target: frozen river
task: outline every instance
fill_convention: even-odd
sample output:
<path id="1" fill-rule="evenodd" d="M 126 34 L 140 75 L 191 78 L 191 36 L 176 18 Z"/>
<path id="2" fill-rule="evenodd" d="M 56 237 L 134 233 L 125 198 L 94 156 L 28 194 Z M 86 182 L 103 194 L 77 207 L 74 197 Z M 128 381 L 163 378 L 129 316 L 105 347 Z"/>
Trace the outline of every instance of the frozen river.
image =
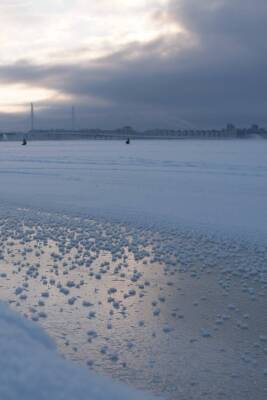
<path id="1" fill-rule="evenodd" d="M 267 251 L 266 247 L 267 219 L 267 140 L 231 141 L 133 141 L 129 147 L 118 141 L 33 142 L 24 147 L 17 143 L 0 143 L 0 299 L 9 302 L 11 307 L 43 327 L 53 339 L 62 354 L 88 368 L 168 400 L 222 400 L 265 400 L 267 391 L 267 324 L 266 309 L 267 287 Z"/>
<path id="2" fill-rule="evenodd" d="M 261 140 L 221 140 L 198 140 L 184 141 L 133 141 L 130 146 L 117 141 L 31 142 L 25 148 L 18 143 L 0 143 L 0 202 L 22 206 L 30 206 L 62 211 L 83 212 L 93 215 L 112 216 L 135 219 L 138 217 L 142 220 L 191 224 L 214 226 L 220 230 L 259 231 L 267 232 L 267 141 Z"/>

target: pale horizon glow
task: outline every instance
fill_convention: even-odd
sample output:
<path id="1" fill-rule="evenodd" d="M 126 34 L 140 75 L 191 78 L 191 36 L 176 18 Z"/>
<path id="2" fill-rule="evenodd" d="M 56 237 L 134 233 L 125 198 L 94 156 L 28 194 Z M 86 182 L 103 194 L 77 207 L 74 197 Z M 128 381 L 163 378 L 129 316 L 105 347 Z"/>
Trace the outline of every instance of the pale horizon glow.
<path id="1" fill-rule="evenodd" d="M 0 112 L 7 113 L 22 113 L 28 111 L 29 105 L 32 101 L 38 105 L 39 102 L 52 101 L 64 101 L 71 100 L 71 98 L 63 94 L 61 94 L 55 91 L 40 87 L 31 87 L 26 85 L 20 84 L 11 84 L 7 85 L 1 85 L 1 99 L 5 99 L 5 102 L 0 101 Z M 25 99 L 29 99 L 31 101 L 26 102 Z"/>

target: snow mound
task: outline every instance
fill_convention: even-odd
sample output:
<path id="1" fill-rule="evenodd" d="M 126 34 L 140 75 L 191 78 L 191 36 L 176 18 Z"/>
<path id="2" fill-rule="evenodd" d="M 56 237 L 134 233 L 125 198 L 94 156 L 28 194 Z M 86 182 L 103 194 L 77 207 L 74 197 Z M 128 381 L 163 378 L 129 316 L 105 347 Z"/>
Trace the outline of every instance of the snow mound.
<path id="1" fill-rule="evenodd" d="M 0 368 L 1 372 L 0 377 L 0 399 L 5 400 L 42 400 L 46 399 L 55 400 L 128 400 L 148 400 L 154 398 L 153 397 L 128 388 L 122 384 L 113 383 L 110 379 L 106 378 L 100 377 L 91 372 L 63 359 L 57 354 L 55 345 L 49 337 L 36 325 L 13 312 L 4 304 L 0 302 Z"/>

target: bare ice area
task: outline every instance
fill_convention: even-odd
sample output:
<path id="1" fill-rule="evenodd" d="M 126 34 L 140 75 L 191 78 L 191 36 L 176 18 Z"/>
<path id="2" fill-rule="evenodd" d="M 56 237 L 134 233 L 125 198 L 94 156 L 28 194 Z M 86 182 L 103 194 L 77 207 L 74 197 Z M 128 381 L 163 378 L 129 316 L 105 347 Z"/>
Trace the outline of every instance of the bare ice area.
<path id="1" fill-rule="evenodd" d="M 28 146 L 23 147 L 19 143 L 3 142 L 0 148 L 0 202 L 17 206 L 29 206 L 51 210 L 71 212 L 105 217 L 110 216 L 117 217 L 121 219 L 163 224 L 188 224 L 226 231 L 267 233 L 267 140 L 239 140 L 143 141 L 132 141 L 130 147 L 119 141 L 29 142 Z"/>
<path id="2" fill-rule="evenodd" d="M 184 230 L 160 231 L 148 228 L 76 217 L 37 212 L 29 209 L 15 212 L 0 219 L 1 243 L 0 293 L 1 299 L 9 303 L 11 307 L 44 328 L 53 339 L 62 354 L 91 370 L 156 395 L 160 395 L 165 399 L 219 399 L 236 400 L 265 399 L 267 391 L 267 322 L 266 311 L 267 277 L 266 265 L 267 259 L 266 246 L 247 241 L 219 240 L 213 236 Z"/>

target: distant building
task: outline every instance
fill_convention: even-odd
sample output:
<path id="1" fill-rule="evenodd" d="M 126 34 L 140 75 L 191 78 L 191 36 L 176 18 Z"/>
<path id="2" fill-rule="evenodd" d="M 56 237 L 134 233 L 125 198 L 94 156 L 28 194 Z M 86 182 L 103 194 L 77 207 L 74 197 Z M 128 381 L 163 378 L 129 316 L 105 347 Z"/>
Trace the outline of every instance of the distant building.
<path id="1" fill-rule="evenodd" d="M 231 123 L 228 123 L 226 127 L 227 132 L 228 131 L 232 131 L 231 132 L 235 130 L 236 128 L 234 127 L 236 126 Z"/>
<path id="2" fill-rule="evenodd" d="M 256 124 L 252 124 L 250 130 L 252 133 L 257 133 L 259 130 L 259 126 Z"/>
<path id="3" fill-rule="evenodd" d="M 125 133 L 129 133 L 134 132 L 134 129 L 130 126 L 126 126 L 122 128 L 121 131 Z"/>

